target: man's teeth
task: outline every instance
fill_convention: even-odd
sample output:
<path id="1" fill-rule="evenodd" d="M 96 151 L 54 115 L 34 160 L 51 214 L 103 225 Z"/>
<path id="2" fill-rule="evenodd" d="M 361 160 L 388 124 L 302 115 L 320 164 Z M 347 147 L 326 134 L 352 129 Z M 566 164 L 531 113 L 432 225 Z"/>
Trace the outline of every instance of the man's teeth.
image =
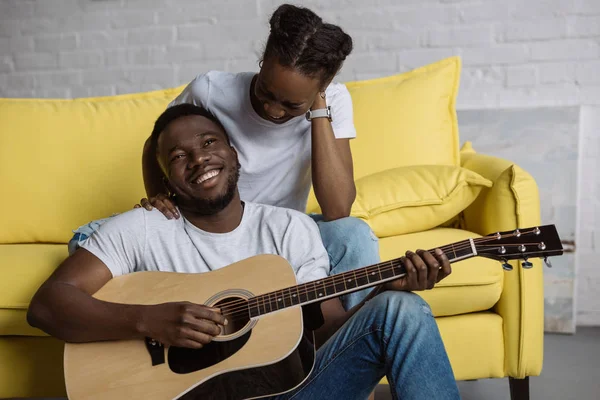
<path id="1" fill-rule="evenodd" d="M 216 176 L 220 173 L 220 170 L 212 170 L 200 176 L 196 181 L 197 184 L 199 184 L 207 180 Z"/>

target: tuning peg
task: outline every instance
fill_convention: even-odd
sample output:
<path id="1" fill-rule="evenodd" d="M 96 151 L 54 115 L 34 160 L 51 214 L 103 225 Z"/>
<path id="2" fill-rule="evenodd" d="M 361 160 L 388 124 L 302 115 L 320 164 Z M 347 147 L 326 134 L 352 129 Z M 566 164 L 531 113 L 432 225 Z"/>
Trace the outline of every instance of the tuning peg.
<path id="1" fill-rule="evenodd" d="M 503 269 L 506 271 L 512 271 L 514 267 L 505 260 L 504 261 L 502 264 Z"/>
<path id="2" fill-rule="evenodd" d="M 544 257 L 544 262 L 547 267 L 551 268 L 553 267 L 551 261 L 547 258 L 549 257 Z"/>
<path id="3" fill-rule="evenodd" d="M 533 266 L 534 265 L 530 262 L 529 262 L 527 258 L 525 257 L 523 262 L 522 263 L 522 267 L 528 269 L 532 268 Z"/>

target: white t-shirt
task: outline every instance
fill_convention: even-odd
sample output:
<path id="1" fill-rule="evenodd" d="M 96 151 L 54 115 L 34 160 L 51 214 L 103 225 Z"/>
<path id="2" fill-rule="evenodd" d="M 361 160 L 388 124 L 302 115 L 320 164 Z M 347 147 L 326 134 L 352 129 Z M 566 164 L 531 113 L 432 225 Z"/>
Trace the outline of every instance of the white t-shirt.
<path id="1" fill-rule="evenodd" d="M 321 240 L 317 225 L 310 217 L 294 210 L 246 202 L 240 225 L 231 232 L 219 234 L 202 231 L 184 218 L 169 220 L 157 209 L 150 211 L 138 208 L 116 216 L 107 221 L 88 239 L 81 246 L 99 258 L 109 269 L 114 277 L 136 271 L 158 271 L 196 273 L 212 271 L 258 254 L 276 254 L 285 258 L 294 269 L 298 282 L 302 283 L 327 277 L 329 272 L 329 258 Z"/>
<path id="2" fill-rule="evenodd" d="M 238 186 L 242 200 L 289 208 L 304 212 L 312 181 L 311 176 L 311 123 L 303 117 L 296 117 L 282 124 L 277 124 L 263 119 L 253 109 L 250 98 L 250 88 L 254 73 L 232 73 L 213 71 L 197 76 L 170 105 L 189 103 L 202 106 L 215 115 L 224 127 L 238 153 L 241 165 L 240 178 Z M 327 102 L 332 111 L 332 126 L 336 138 L 356 138 L 356 131 L 353 122 L 352 98 L 344 84 L 332 83 L 326 90 Z"/>

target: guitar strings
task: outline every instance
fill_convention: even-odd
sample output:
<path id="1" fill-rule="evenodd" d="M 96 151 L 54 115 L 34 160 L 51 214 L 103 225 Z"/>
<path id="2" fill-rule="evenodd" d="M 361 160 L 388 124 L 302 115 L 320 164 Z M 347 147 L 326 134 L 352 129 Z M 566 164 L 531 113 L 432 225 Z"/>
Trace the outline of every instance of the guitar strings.
<path id="1" fill-rule="evenodd" d="M 386 272 L 394 269 L 394 260 L 381 263 L 368 267 L 361 268 L 362 272 L 351 274 L 357 279 L 366 277 L 371 273 Z M 246 314 L 249 308 L 248 300 L 244 299 L 237 300 L 239 301 L 232 302 L 221 308 L 222 314 L 234 316 L 237 312 L 242 311 Z M 453 244 L 440 247 L 446 254 L 446 250 L 459 251 L 467 249 L 471 247 L 469 239 L 456 246 Z M 343 274 L 325 278 L 333 282 L 323 286 L 323 289 L 332 288 L 340 284 L 335 282 L 335 277 Z M 482 243 L 499 239 L 495 236 L 493 237 L 485 237 L 473 239 L 474 242 Z M 482 245 L 486 247 L 497 247 L 501 245 L 507 246 L 534 245 L 537 243 L 504 244 L 490 245 Z M 309 289 L 306 285 L 303 291 L 296 290 L 296 295 L 300 296 L 316 290 L 316 282 L 315 289 Z M 271 306 L 271 296 L 278 297 L 275 292 L 259 295 L 254 297 L 268 296 L 269 306 Z M 283 291 L 287 290 L 290 295 L 293 288 L 285 288 L 278 291 L 284 296 Z M 516 236 L 514 233 L 503 236 L 504 238 Z M 525 231 L 520 234 L 526 234 L 530 232 Z M 265 303 L 263 300 L 263 306 L 266 311 Z M 260 310 L 260 305 L 257 300 L 257 305 Z M 377 271 L 372 270 L 377 269 Z"/>
<path id="2" fill-rule="evenodd" d="M 246 300 L 241 300 L 245 303 L 242 307 L 238 307 L 238 308 L 227 313 L 223 313 L 224 316 L 226 316 L 228 321 L 237 321 L 242 319 L 247 320 L 251 318 L 248 304 Z M 270 311 L 262 313 L 259 316 L 265 315 L 294 306 L 299 304 L 294 304 L 273 310 L 271 306 L 270 294 L 268 302 Z M 381 272 L 385 272 L 389 270 L 395 268 L 393 267 L 389 268 L 383 268 Z M 406 275 L 406 272 L 401 274 L 394 276 L 400 278 Z M 260 304 L 257 302 L 257 306 L 260 312 Z M 266 310 L 265 302 L 263 302 L 263 308 Z M 515 244 L 514 247 L 519 245 Z"/>
<path id="3" fill-rule="evenodd" d="M 248 302 L 245 298 L 237 301 L 229 303 L 221 309 L 223 314 L 228 313 L 228 314 L 236 311 L 239 309 L 247 310 L 248 306 Z M 385 266 L 389 263 L 396 262 L 393 260 L 358 269 L 361 270 L 358 275 L 354 272 L 352 275 L 358 279 L 358 277 L 362 278 L 368 276 L 369 272 L 373 272 L 374 268 Z M 471 247 L 468 239 L 455 247 L 454 244 L 443 246 L 441 248 L 446 254 L 446 249 L 454 251 L 454 252 L 468 249 Z M 481 243 L 495 240 L 499 240 L 495 237 L 485 237 L 473 239 L 474 242 Z M 285 288 L 277 291 L 268 293 L 262 295 L 254 296 L 255 298 L 261 296 L 269 296 L 269 300 L 272 294 L 277 298 L 277 294 L 275 292 L 282 292 L 287 289 L 289 293 L 291 288 Z M 297 294 L 306 294 L 315 290 L 307 288 L 301 292 L 297 291 Z M 334 280 L 333 285 L 323 285 L 323 289 L 334 287 L 336 283 Z M 498 245 L 511 246 L 517 246 L 521 244 L 500 244 Z M 504 238 L 515 236 L 515 233 L 505 235 Z M 334 277 L 323 278 L 329 280 Z M 526 234 L 529 232 L 523 232 L 520 234 Z M 348 274 L 354 271 L 349 271 Z M 383 271 L 388 271 L 388 269 Z M 238 305 L 241 307 L 236 307 Z"/>
<path id="4" fill-rule="evenodd" d="M 344 274 L 348 274 L 349 277 L 353 277 L 357 280 L 367 277 L 372 272 L 377 272 L 377 268 L 384 272 L 391 270 L 389 269 L 398 268 L 392 265 L 398 263 L 398 261 L 391 260 L 389 261 L 362 268 L 355 271 L 349 271 L 345 273 L 325 278 L 322 280 L 334 280 L 333 284 L 329 283 L 318 287 L 324 289 L 334 287 L 335 285 L 334 277 L 338 277 Z M 223 314 L 229 314 L 235 311 L 238 304 L 242 306 L 242 308 L 247 309 L 248 299 L 242 299 L 229 303 L 220 309 Z M 296 295 L 303 295 L 312 292 L 317 288 L 311 289 L 306 286 L 311 283 L 316 285 L 318 281 L 311 281 L 299 286 L 305 286 L 301 291 L 296 291 Z M 276 291 L 255 296 L 253 297 L 256 298 L 262 296 L 273 296 L 277 299 L 278 295 L 274 292 L 281 292 L 285 290 L 289 292 L 292 288 L 284 288 Z M 455 247 L 453 251 L 459 251 L 468 249 L 471 245 L 467 246 Z M 382 270 L 381 267 L 385 267 Z"/>
<path id="5" fill-rule="evenodd" d="M 373 266 L 367 267 L 358 273 L 353 273 L 349 271 L 350 276 L 355 277 L 355 280 L 366 278 L 369 274 L 373 275 L 387 272 L 396 268 L 394 260 L 378 264 L 377 267 Z M 275 304 L 282 299 L 289 298 L 289 295 L 294 295 L 292 287 L 260 295 L 253 298 L 263 297 L 262 306 L 266 311 L 266 303 L 273 312 L 273 300 L 275 300 Z M 234 316 L 241 311 L 243 315 L 247 315 L 249 311 L 249 305 L 247 299 L 242 299 L 231 303 L 221 309 L 222 314 Z M 310 292 L 315 292 L 322 288 L 323 292 L 327 294 L 327 288 L 335 288 L 336 285 L 340 285 L 341 282 L 336 282 L 330 277 L 331 283 L 321 285 L 317 288 L 317 281 L 313 281 L 314 288 L 309 288 L 308 286 L 304 286 L 303 290 L 296 289 L 295 294 L 298 296 L 306 295 Z M 258 299 L 256 305 L 260 312 L 261 303 Z M 506 246 L 517 246 L 520 244 L 503 244 Z M 397 278 L 403 277 L 406 273 L 396 275 Z M 297 304 L 289 304 L 291 306 Z M 275 311 L 279 310 L 278 307 Z M 342 274 L 334 276 L 340 276 Z M 308 282 L 306 285 L 312 282 Z M 291 299 L 288 301 L 291 303 Z M 284 299 L 284 305 L 286 303 Z"/>

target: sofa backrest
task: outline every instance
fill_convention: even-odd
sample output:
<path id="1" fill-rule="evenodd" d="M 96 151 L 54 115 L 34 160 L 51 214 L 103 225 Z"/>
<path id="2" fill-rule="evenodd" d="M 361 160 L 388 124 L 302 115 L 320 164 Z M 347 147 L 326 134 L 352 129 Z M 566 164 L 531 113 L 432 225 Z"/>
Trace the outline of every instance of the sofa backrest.
<path id="1" fill-rule="evenodd" d="M 72 235 L 72 230 L 87 222 L 131 209 L 145 195 L 141 170 L 141 155 L 144 142 L 151 132 L 154 121 L 183 87 L 153 92 L 107 97 L 66 100 L 22 99 L 0 99 L 0 181 L 3 190 L 0 199 L 0 243 L 66 243 Z M 419 164 L 458 165 L 458 132 L 454 107 L 461 61 L 457 58 L 450 58 L 412 71 L 391 77 L 347 84 L 353 100 L 358 139 L 351 141 L 356 178 L 396 167 Z M 307 209 L 314 207 L 314 195 Z"/>
<path id="2" fill-rule="evenodd" d="M 66 243 L 72 235 L 72 230 L 91 220 L 128 210 L 145 195 L 141 171 L 141 155 L 144 142 L 150 134 L 155 120 L 181 90 L 179 88 L 141 94 L 96 98 L 67 100 L 17 99 L 0 99 L 0 181 L 3 189 L 0 204 L 0 243 Z"/>

